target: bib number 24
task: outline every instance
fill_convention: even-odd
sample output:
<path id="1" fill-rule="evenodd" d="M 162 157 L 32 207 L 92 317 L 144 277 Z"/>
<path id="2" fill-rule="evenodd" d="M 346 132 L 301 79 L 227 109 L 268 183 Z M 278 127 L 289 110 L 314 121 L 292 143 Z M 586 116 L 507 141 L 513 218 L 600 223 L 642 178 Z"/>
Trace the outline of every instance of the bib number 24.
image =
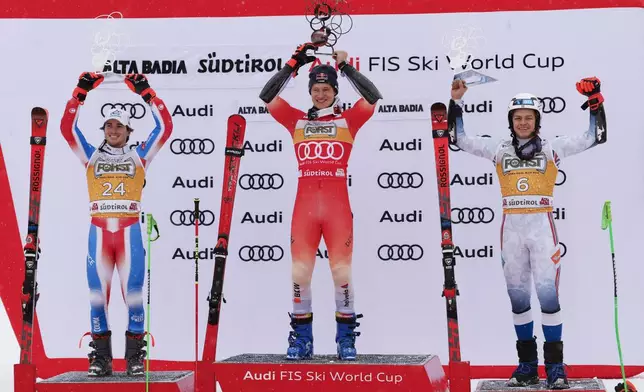
<path id="1" fill-rule="evenodd" d="M 102 184 L 102 186 L 106 187 L 106 188 L 102 194 L 102 196 L 107 197 L 113 196 L 114 193 L 119 193 L 122 197 L 126 192 L 124 188 L 124 184 L 123 182 L 119 183 L 114 189 L 112 183 L 108 182 Z"/>

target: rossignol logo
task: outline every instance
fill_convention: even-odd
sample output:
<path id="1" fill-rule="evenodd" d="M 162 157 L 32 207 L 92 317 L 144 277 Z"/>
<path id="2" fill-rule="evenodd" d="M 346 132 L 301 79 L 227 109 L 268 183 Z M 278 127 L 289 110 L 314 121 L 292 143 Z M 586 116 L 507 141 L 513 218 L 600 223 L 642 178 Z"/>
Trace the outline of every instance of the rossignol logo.
<path id="1" fill-rule="evenodd" d="M 249 152 L 283 152 L 283 147 L 282 140 L 275 140 L 271 142 L 267 143 L 253 143 L 248 140 L 244 142 L 243 149 Z"/>
<path id="2" fill-rule="evenodd" d="M 214 176 L 205 176 L 199 179 L 191 179 L 183 178 L 178 175 L 173 183 L 172 188 L 178 188 L 201 189 L 214 188 Z"/>
<path id="3" fill-rule="evenodd" d="M 237 114 L 242 114 L 246 115 L 253 114 L 269 114 L 269 110 L 264 106 L 240 106 L 238 109 Z"/>
<path id="4" fill-rule="evenodd" d="M 534 169 L 544 174 L 547 164 L 547 159 L 543 153 L 538 153 L 532 159 L 528 160 L 523 160 L 516 157 L 505 153 L 501 159 L 502 168 L 502 172 L 504 175 L 512 171 L 517 170 Z"/>
<path id="5" fill-rule="evenodd" d="M 42 159 L 42 155 L 40 150 L 35 150 L 34 155 L 33 168 L 31 178 L 31 186 L 33 192 L 40 192 L 41 179 Z"/>
<path id="6" fill-rule="evenodd" d="M 172 260 L 178 259 L 185 260 L 195 260 L 195 249 L 182 249 L 177 247 L 172 256 Z M 199 260 L 214 260 L 216 255 L 215 251 L 215 247 L 211 247 L 199 251 L 197 255 Z"/>
<path id="7" fill-rule="evenodd" d="M 481 185 L 481 186 L 488 185 L 493 185 L 493 177 L 494 179 L 493 173 L 489 172 L 479 176 L 463 176 L 459 174 L 455 174 L 452 179 L 450 183 L 451 186 L 458 185 L 464 186 L 468 186 Z"/>
<path id="8" fill-rule="evenodd" d="M 177 116 L 186 117 L 214 117 L 214 106 L 211 104 L 207 104 L 199 107 L 182 107 L 181 105 L 177 105 L 171 114 L 173 118 Z"/>
<path id="9" fill-rule="evenodd" d="M 422 151 L 422 139 L 417 138 L 407 142 L 403 141 L 394 141 L 392 142 L 388 139 L 384 139 L 378 151 L 388 150 L 389 151 Z"/>
<path id="10" fill-rule="evenodd" d="M 110 162 L 99 157 L 94 164 L 94 176 L 98 178 L 104 175 L 124 174 L 130 177 L 134 177 L 136 169 L 136 164 L 132 158 L 128 158 L 127 160 L 120 162 Z"/>
<path id="11" fill-rule="evenodd" d="M 246 212 L 241 219 L 241 223 L 262 224 L 269 223 L 283 223 L 283 211 L 274 211 L 273 213 L 267 214 L 251 214 L 250 212 Z"/>
<path id="12" fill-rule="evenodd" d="M 422 210 L 414 210 L 409 213 L 392 213 L 386 210 L 385 210 L 382 215 L 379 221 L 381 223 L 385 222 L 392 223 L 419 223 L 423 221 L 423 215 Z"/>
<path id="13" fill-rule="evenodd" d="M 487 245 L 481 248 L 463 248 L 456 246 L 454 250 L 454 255 L 461 258 L 494 258 L 494 247 L 491 245 Z"/>
<path id="14" fill-rule="evenodd" d="M 102 72 L 108 72 L 110 71 L 116 74 L 140 73 L 145 74 L 187 74 L 187 68 L 184 60 L 142 60 L 138 61 L 132 60 L 114 60 L 111 65 L 109 64 L 105 65 Z"/>
<path id="15" fill-rule="evenodd" d="M 337 127 L 335 123 L 323 122 L 308 122 L 304 128 L 304 138 L 332 138 L 337 136 Z"/>
<path id="16" fill-rule="evenodd" d="M 261 58 L 254 58 L 248 53 L 242 58 L 231 59 L 229 58 L 218 58 L 216 52 L 210 52 L 205 59 L 199 59 L 197 73 L 254 73 L 273 72 L 282 68 L 283 65 L 281 57 L 276 59 L 272 58 L 265 59 Z"/>
<path id="17" fill-rule="evenodd" d="M 416 113 L 425 111 L 422 104 L 381 104 L 378 109 L 378 113 L 403 113 L 412 112 Z"/>

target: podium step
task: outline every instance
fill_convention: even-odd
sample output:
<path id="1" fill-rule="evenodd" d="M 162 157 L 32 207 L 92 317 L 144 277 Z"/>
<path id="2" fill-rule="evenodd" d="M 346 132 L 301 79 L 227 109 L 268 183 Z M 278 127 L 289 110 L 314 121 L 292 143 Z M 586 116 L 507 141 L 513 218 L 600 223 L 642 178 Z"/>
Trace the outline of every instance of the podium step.
<path id="1" fill-rule="evenodd" d="M 215 377 L 220 384 L 223 392 L 233 391 L 256 392 L 303 392 L 326 392 L 330 391 L 339 392 L 365 391 L 374 392 L 419 391 L 430 392 L 447 392 L 447 380 L 438 356 L 432 355 L 358 355 L 355 361 L 339 361 L 335 355 L 317 355 L 308 360 L 296 361 L 286 360 L 284 355 L 276 354 L 242 354 L 214 363 Z"/>
<path id="2" fill-rule="evenodd" d="M 524 387 L 509 387 L 505 385 L 508 380 L 482 380 L 477 385 L 476 392 L 501 392 L 514 391 L 512 392 L 523 391 L 560 392 L 563 390 L 555 390 L 547 388 L 545 380 L 541 380 L 540 384 Z M 575 391 L 598 392 L 606 392 L 606 389 L 602 381 L 598 379 L 569 379 L 570 388 L 562 391 Z"/>
<path id="3" fill-rule="evenodd" d="M 113 376 L 101 377 L 89 377 L 86 372 L 82 372 L 75 371 L 65 373 L 43 380 L 36 382 L 36 392 L 111 392 L 115 391 L 122 392 L 137 392 L 144 391 L 146 379 L 145 375 L 139 376 L 129 376 L 124 372 L 114 372 Z M 156 392 L 194 392 L 194 374 L 190 371 L 151 371 L 149 374 L 150 389 Z"/>

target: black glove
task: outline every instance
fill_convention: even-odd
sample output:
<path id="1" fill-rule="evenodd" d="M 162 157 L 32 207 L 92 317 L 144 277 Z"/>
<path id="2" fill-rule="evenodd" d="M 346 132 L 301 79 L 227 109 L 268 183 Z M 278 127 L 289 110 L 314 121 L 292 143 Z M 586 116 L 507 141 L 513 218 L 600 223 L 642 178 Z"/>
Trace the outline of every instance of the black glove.
<path id="1" fill-rule="evenodd" d="M 92 72 L 84 72 L 79 76 L 79 80 L 77 86 L 73 92 L 73 97 L 80 101 L 82 103 L 86 98 L 88 92 L 98 87 L 102 83 L 104 79 L 103 75 Z"/>
<path id="2" fill-rule="evenodd" d="M 637 392 L 637 390 L 633 384 L 629 381 L 627 379 L 626 383 L 629 392 Z M 624 383 L 620 383 L 615 386 L 615 391 L 618 392 L 625 392 L 625 388 Z"/>
<path id="3" fill-rule="evenodd" d="M 311 56 L 307 54 L 307 50 L 312 50 L 317 49 L 315 45 L 311 43 L 304 43 L 297 48 L 291 57 L 291 59 L 286 63 L 294 69 L 296 74 L 298 69 L 302 66 L 315 60 L 316 60 L 316 56 Z"/>
<path id="4" fill-rule="evenodd" d="M 135 93 L 140 95 L 147 104 L 156 96 L 156 92 L 151 88 L 148 80 L 145 75 L 141 74 L 127 74 L 124 80 L 126 85 Z"/>
<path id="5" fill-rule="evenodd" d="M 584 110 L 589 107 L 590 107 L 591 112 L 596 113 L 600 105 L 604 102 L 604 98 L 600 92 L 601 83 L 599 79 L 595 77 L 590 78 L 585 78 L 580 81 L 576 83 L 576 87 L 579 92 L 584 95 L 588 97 L 588 100 L 580 107 Z"/>

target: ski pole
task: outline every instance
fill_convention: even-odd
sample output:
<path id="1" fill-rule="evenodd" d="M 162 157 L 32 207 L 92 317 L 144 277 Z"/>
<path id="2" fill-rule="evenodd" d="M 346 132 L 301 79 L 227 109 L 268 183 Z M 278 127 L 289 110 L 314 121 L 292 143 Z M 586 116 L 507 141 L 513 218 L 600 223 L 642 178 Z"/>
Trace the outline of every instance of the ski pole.
<path id="1" fill-rule="evenodd" d="M 622 377 L 625 388 L 625 392 L 628 392 L 628 386 L 627 386 L 624 368 L 618 325 L 618 307 L 617 284 L 616 270 L 614 246 L 612 227 L 611 201 L 606 201 L 603 206 L 602 217 L 602 230 L 608 229 L 609 233 L 610 245 L 613 269 L 614 287 L 614 318 L 616 338 L 618 351 Z"/>
<path id="2" fill-rule="evenodd" d="M 151 259 L 151 243 L 157 240 L 160 235 L 157 224 L 152 215 L 153 214 L 147 214 L 147 234 L 148 238 L 147 251 L 147 293 L 146 328 L 148 334 L 150 334 L 150 295 Z M 150 340 L 149 336 L 147 340 L 146 377 L 146 392 L 149 392 L 149 368 L 150 346 Z M 156 233 L 156 237 L 152 240 L 151 236 L 153 227 Z"/>
<path id="3" fill-rule="evenodd" d="M 199 206 L 199 198 L 194 198 L 194 210 L 195 232 L 195 299 L 195 378 L 193 379 L 197 380 L 198 349 L 198 289 L 199 275 L 198 271 L 199 255 L 199 244 L 198 240 L 199 230 L 198 232 L 199 224 L 199 219 L 200 215 Z"/>

